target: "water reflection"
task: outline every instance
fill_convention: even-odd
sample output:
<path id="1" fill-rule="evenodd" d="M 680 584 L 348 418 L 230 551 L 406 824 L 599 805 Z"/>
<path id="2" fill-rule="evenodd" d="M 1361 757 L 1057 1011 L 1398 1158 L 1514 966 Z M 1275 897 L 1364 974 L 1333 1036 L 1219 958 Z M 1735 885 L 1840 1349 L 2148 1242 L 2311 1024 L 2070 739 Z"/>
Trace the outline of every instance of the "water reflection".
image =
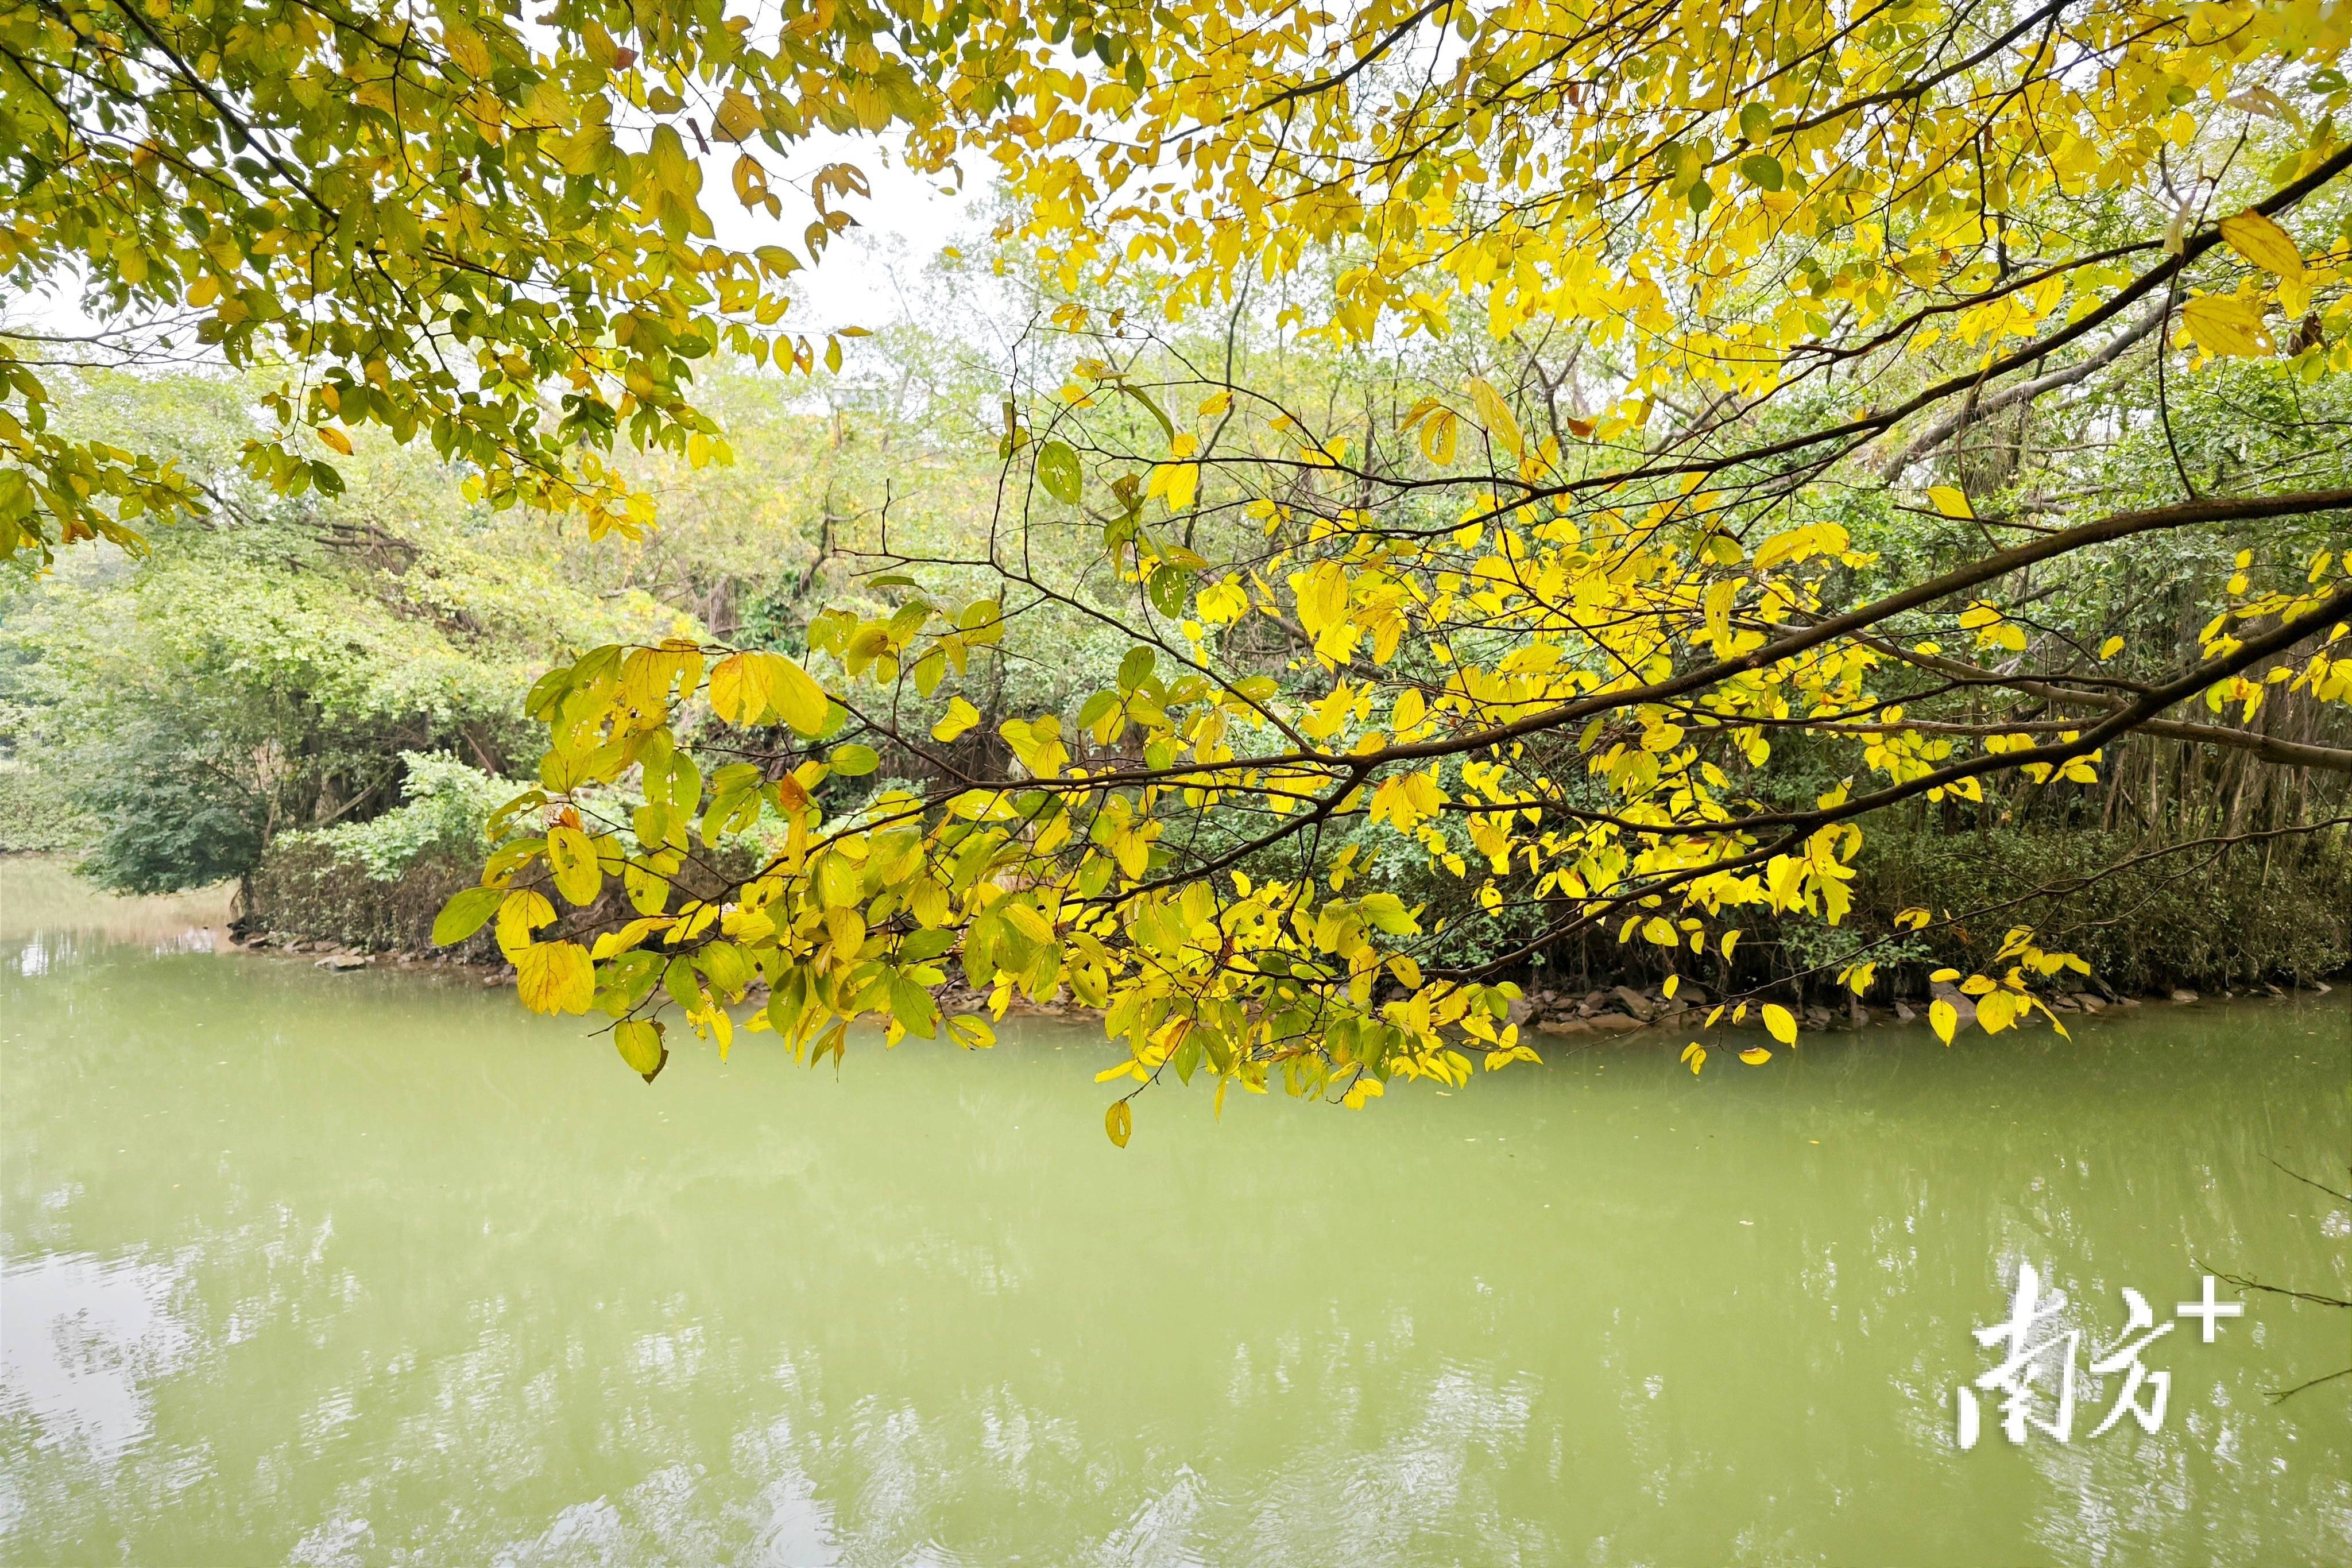
<path id="1" fill-rule="evenodd" d="M 5 1331 L 0 1333 L 0 1419 L 13 1430 L 29 1423 L 37 1447 L 72 1448 L 81 1463 L 96 1469 L 110 1468 L 153 1429 L 152 1389 L 186 1360 L 194 1340 L 171 1305 L 182 1274 L 169 1263 L 101 1260 L 87 1254 L 54 1253 L 0 1268 L 0 1301 L 5 1304 Z"/>
<path id="2" fill-rule="evenodd" d="M 808 1564 L 2334 1561 L 2352 1533 L 2352 1438 L 2326 1392 L 2273 1408 L 2261 1392 L 2342 1364 L 2343 1330 L 2320 1311 L 2263 1300 L 2210 1348 L 2176 1333 L 2149 1356 L 2176 1374 L 2165 1429 L 2084 1437 L 2116 1382 L 2084 1390 L 2074 1444 L 1954 1449 L 1951 1390 L 1986 1365 L 1968 1331 L 2000 1315 L 2021 1258 L 2064 1288 L 2089 1339 L 2112 1339 L 2127 1283 L 2166 1309 L 2196 1294 L 2194 1259 L 2345 1294 L 2347 1215 L 2267 1166 L 2340 1159 L 2352 1031 L 2340 1007 L 2086 1020 L 2071 1047 L 2044 1038 L 1955 1051 L 1891 1032 L 1808 1043 L 1769 1071 L 1689 1078 L 1664 1051 L 1625 1051 L 1344 1116 L 1276 1102 L 1156 1103 L 1124 1155 L 1104 1145 L 1085 1038 L 1038 1032 L 983 1056 L 906 1047 L 813 1075 L 746 1048 L 727 1066 L 687 1056 L 651 1090 L 611 1067 L 608 1051 L 459 985 L 239 955 L 67 944 L 27 978 L 23 932 L 0 958 L 0 1557 L 11 1561 Z"/>

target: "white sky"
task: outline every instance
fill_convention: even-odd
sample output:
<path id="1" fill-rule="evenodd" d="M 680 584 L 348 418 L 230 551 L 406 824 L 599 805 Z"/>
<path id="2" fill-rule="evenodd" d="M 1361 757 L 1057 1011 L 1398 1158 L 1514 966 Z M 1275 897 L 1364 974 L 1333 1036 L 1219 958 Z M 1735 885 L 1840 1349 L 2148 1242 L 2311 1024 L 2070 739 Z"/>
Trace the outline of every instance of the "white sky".
<path id="1" fill-rule="evenodd" d="M 803 232 L 814 213 L 801 193 L 819 169 L 832 162 L 852 162 L 866 174 L 872 194 L 845 204 L 860 225 L 835 242 L 814 267 L 794 277 L 793 291 L 801 302 L 785 321 L 809 332 L 852 325 L 876 327 L 902 313 L 893 285 L 894 271 L 911 277 L 950 244 L 973 247 L 985 242 L 985 226 L 977 214 L 990 193 L 984 183 L 971 180 L 961 193 L 946 193 L 943 181 L 923 178 L 902 167 L 894 146 L 872 138 L 820 134 L 794 146 L 790 162 L 779 169 L 773 153 L 755 143 L 747 145 L 769 168 L 770 183 L 784 204 L 781 220 L 744 210 L 734 197 L 730 172 L 739 149 L 719 145 L 704 160 L 703 205 L 712 219 L 719 245 L 745 251 L 762 244 L 781 243 L 806 259 Z"/>
<path id="2" fill-rule="evenodd" d="M 720 143 L 701 162 L 705 177 L 701 203 L 712 219 L 717 243 L 734 250 L 780 243 L 807 259 L 803 231 L 814 214 L 804 194 L 809 179 L 828 162 L 853 162 L 866 174 L 872 194 L 843 203 L 859 225 L 836 240 L 814 267 L 794 276 L 792 287 L 797 302 L 782 324 L 811 335 L 845 326 L 880 326 L 903 313 L 893 285 L 896 275 L 910 277 L 949 244 L 984 244 L 986 229 L 975 214 L 989 194 L 985 184 L 971 183 L 961 193 L 943 193 L 940 182 L 919 177 L 900 165 L 895 146 L 877 138 L 819 134 L 795 145 L 788 162 L 756 143 L 750 148 L 768 167 L 770 183 L 783 203 L 782 219 L 744 210 L 734 196 L 730 171 L 741 149 Z M 25 329 L 64 335 L 94 333 L 100 324 L 84 311 L 78 289 L 62 278 L 54 291 L 21 293 L 0 302 L 0 318 Z"/>

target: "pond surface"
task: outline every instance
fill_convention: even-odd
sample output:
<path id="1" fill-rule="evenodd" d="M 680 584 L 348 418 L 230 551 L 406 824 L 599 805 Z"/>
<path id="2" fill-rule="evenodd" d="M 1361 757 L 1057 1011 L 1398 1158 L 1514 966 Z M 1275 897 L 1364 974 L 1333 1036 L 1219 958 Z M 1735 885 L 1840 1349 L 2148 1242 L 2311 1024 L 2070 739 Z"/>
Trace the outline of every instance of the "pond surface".
<path id="1" fill-rule="evenodd" d="M 2140 1009 L 1948 1050 L 1908 1030 L 1816 1037 L 1761 1070 L 1717 1055 L 1696 1080 L 1649 1035 L 1493 1076 L 1454 1096 L 1406 1088 L 1360 1113 L 1253 1096 L 1147 1095 L 1124 1154 L 1101 1135 L 1103 1045 L 1078 1027 L 1012 1027 L 996 1051 L 855 1048 L 843 1071 L 795 1070 L 756 1035 L 726 1063 L 689 1048 L 648 1088 L 574 1022 L 537 1021 L 472 981 L 205 950 L 205 904 L 114 906 L 70 893 L 51 866 L 0 862 L 0 1560 L 11 1563 L 792 1564 L 2336 1563 L 2352 1559 L 2352 1378 L 2265 1400 L 2352 1361 L 2347 1314 L 2260 1293 L 2207 1344 L 2189 1319 L 2143 1355 L 2172 1379 L 2161 1426 L 2091 1435 L 2125 1382 L 2086 1368 L 2123 1331 L 2128 1285 L 2168 1324 L 2210 1267 L 2344 1297 L 2352 1213 L 2269 1161 L 2341 1184 L 2352 1135 L 2352 1017 L 2344 999 Z M 1956 1442 L 1954 1390 L 1996 1363 L 1969 1330 L 2003 1320 L 2021 1261 L 2068 1293 L 2065 1323 L 2083 1330 L 2072 1441 L 2007 1442 L 1991 1406 L 1973 1451 Z"/>

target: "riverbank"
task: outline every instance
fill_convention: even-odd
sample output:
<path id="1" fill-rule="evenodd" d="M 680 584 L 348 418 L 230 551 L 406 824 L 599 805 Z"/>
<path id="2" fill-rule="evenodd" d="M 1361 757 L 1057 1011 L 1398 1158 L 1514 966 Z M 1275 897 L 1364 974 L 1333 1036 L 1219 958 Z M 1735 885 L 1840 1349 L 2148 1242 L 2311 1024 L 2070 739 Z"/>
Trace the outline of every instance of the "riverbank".
<path id="1" fill-rule="evenodd" d="M 19 869 L 40 868 L 11 885 L 48 887 L 44 896 L 95 908 L 104 902 L 205 910 L 224 947 L 302 958 L 321 969 L 348 973 L 372 967 L 455 972 L 492 988 L 514 978 L 487 930 L 451 950 L 429 944 L 431 921 L 449 894 L 473 883 L 472 869 L 446 854 L 423 858 L 393 879 L 372 878 L 361 865 L 339 863 L 317 845 L 299 844 L 276 858 L 242 908 L 230 883 L 165 901 L 111 900 L 74 879 L 65 856 L 9 856 Z M 1697 1029 L 1718 993 L 1684 977 L 1668 998 L 1662 980 L 1632 968 L 1590 986 L 1567 986 L 1538 969 L 1527 977 L 1512 1018 L 1540 1048 L 1582 1047 L 1646 1031 Z M 1948 986 L 1932 983 L 1916 963 L 1891 965 L 1868 997 L 1790 987 L 1765 993 L 1789 1006 L 1802 1031 L 1832 1032 L 1911 1023 L 1937 998 L 1951 1002 L 1965 1024 L 1973 1018 L 1973 1003 Z M 2202 1000 L 2326 995 L 2345 978 L 2341 967 L 2332 974 L 2198 985 L 2166 983 L 2128 994 L 2099 973 L 2048 998 L 2054 1011 L 2094 1016 L 2112 1009 L 2189 1005 Z M 1062 996 L 1042 1003 L 1015 994 L 1007 1016 L 1098 1022 L 1102 1014 Z M 988 997 L 951 982 L 933 989 L 943 1009 L 984 1011 Z"/>

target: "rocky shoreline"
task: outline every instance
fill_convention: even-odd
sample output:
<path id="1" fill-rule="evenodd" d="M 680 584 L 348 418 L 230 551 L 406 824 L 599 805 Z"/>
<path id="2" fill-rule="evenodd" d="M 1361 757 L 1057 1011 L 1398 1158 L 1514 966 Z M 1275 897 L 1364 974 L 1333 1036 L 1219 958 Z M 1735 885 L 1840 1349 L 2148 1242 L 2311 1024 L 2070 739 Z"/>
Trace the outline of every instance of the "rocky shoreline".
<path id="1" fill-rule="evenodd" d="M 1700 1028 L 1717 1000 L 1696 984 L 1680 984 L 1671 998 L 1658 985 L 1643 989 L 1622 984 L 1577 994 L 1551 988 L 1534 989 L 1511 1006 L 1510 1019 L 1538 1045 L 1559 1041 L 1596 1043 L 1612 1036 Z M 227 943 L 232 951 L 309 957 L 316 968 L 339 973 L 371 968 L 452 970 L 476 973 L 486 989 L 512 985 L 516 977 L 513 966 L 437 953 L 365 952 L 329 940 L 265 932 Z M 1937 999 L 1951 1003 L 1962 1026 L 1975 1021 L 1975 1002 L 1949 983 L 1937 983 L 1929 996 L 1872 1005 L 1849 995 L 1843 1009 L 1809 1004 L 1790 1008 L 1801 1031 L 1846 1031 L 1924 1021 L 1927 1007 Z M 2094 981 L 2094 988 L 2061 993 L 2048 998 L 2056 1012 L 2094 1015 L 2155 1003 L 2193 1005 L 2206 998 L 2199 991 L 2180 988 L 2143 998 L 2118 995 Z M 1104 1011 L 1068 999 L 1038 1003 L 1015 992 L 1004 1016 L 1070 1022 L 1100 1021 Z M 931 989 L 943 1012 L 987 1012 L 989 995 L 950 981 Z M 2315 998 L 2333 991 L 2328 982 L 2315 981 L 2299 988 L 2266 984 L 2257 989 L 2221 991 L 2217 999 L 2285 999 L 2299 994 Z M 755 1003 L 764 996 L 764 987 L 755 985 L 750 998 Z"/>

